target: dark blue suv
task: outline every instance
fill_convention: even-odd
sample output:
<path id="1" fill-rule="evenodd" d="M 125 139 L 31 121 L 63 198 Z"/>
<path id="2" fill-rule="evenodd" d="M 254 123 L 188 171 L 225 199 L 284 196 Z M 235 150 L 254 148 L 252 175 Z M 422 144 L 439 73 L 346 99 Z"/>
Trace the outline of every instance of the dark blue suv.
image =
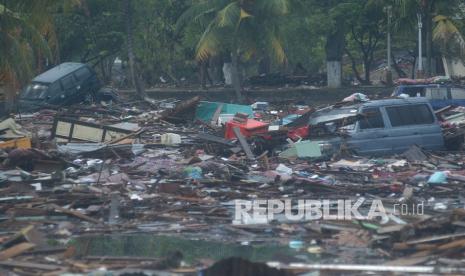
<path id="1" fill-rule="evenodd" d="M 95 95 L 101 87 L 101 85 L 94 70 L 87 64 L 67 62 L 59 65 L 35 77 L 31 82 L 20 94 L 20 99 L 19 104 L 21 110 L 34 110 L 48 105 L 57 106 L 64 106 L 83 101 L 89 95 Z"/>

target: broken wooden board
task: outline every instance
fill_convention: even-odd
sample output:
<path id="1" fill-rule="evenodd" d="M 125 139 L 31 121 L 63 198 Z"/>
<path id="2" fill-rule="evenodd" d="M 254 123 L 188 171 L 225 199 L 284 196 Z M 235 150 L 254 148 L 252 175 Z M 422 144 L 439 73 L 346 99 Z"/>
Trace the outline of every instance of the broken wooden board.
<path id="1" fill-rule="evenodd" d="M 220 104 L 217 109 L 213 115 L 213 116 L 210 123 L 212 126 L 216 126 L 222 110 L 223 106 L 223 104 Z"/>
<path id="2" fill-rule="evenodd" d="M 250 160 L 255 160 L 255 157 L 251 150 L 249 145 L 244 137 L 240 131 L 241 130 L 237 127 L 235 127 L 234 126 L 233 131 L 235 135 L 238 139 L 241 146 L 246 154 L 247 158 Z"/>
<path id="3" fill-rule="evenodd" d="M 58 270 L 62 268 L 62 266 L 44 264 L 28 262 L 18 261 L 0 261 L 0 267 L 3 266 L 12 267 L 25 268 L 30 269 L 47 270 L 49 271 Z"/>
<path id="4" fill-rule="evenodd" d="M 101 224 L 102 222 L 96 219 L 90 217 L 77 211 L 70 210 L 59 206 L 54 204 L 51 204 L 51 207 L 57 211 L 73 216 L 74 216 L 80 219 L 97 224 Z"/>
<path id="5" fill-rule="evenodd" d="M 11 247 L 2 251 L 0 251 L 0 261 L 2 261 L 20 255 L 24 252 L 35 247 L 35 244 L 26 242 L 25 242 L 18 244 Z"/>
<path id="6" fill-rule="evenodd" d="M 162 112 L 161 113 L 162 119 L 166 120 L 171 118 L 172 117 L 181 115 L 183 113 L 187 112 L 192 109 L 193 112 L 194 107 L 196 107 L 200 100 L 200 96 L 196 96 L 192 98 L 181 102 L 177 104 L 176 104 L 175 108 L 171 109 L 167 109 Z"/>
<path id="7" fill-rule="evenodd" d="M 223 145 L 232 147 L 234 144 L 232 141 L 225 139 L 221 137 L 216 136 L 206 133 L 201 132 L 197 134 L 196 133 L 195 139 L 202 140 L 209 142 L 217 143 Z"/>
<path id="8" fill-rule="evenodd" d="M 28 234 L 31 233 L 34 228 L 33 224 L 28 226 L 22 229 L 18 232 L 12 237 L 5 241 L 0 245 L 0 248 L 5 249 L 16 244 L 20 242 L 27 241 L 29 241 Z"/>

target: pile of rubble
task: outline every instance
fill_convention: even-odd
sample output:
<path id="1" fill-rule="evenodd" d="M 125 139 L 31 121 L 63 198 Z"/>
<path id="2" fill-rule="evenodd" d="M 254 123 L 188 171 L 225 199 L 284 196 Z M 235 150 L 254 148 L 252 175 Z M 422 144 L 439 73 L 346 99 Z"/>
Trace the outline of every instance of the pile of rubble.
<path id="1" fill-rule="evenodd" d="M 33 114 L 19 114 L 0 123 L 2 169 L 0 176 L 0 274 L 20 275 L 113 272 L 117 275 L 137 271 L 152 275 L 159 271 L 183 274 L 202 272 L 206 275 L 294 275 L 312 270 L 361 273 L 367 271 L 409 273 L 465 273 L 465 223 L 464 196 L 465 174 L 464 151 L 428 151 L 413 145 L 405 152 L 373 158 L 354 154 L 341 148 L 334 154 L 326 156 L 314 138 L 321 124 L 349 122 L 348 117 L 332 118 L 309 126 L 316 109 L 308 106 L 291 106 L 274 109 L 262 101 L 250 106 L 223 103 L 203 102 L 197 97 L 187 101 L 165 100 L 128 101 L 107 106 L 90 106 L 78 105 L 58 110 L 42 110 Z M 216 259 L 195 251 L 198 258 L 188 261 L 183 246 L 170 248 L 157 255 L 117 250 L 118 244 L 105 244 L 106 237 L 116 235 L 123 237 L 136 234 L 165 236 L 171 239 L 181 238 L 237 245 L 240 251 L 269 246 L 287 249 L 248 258 L 268 265 L 258 264 L 235 258 L 241 255 L 237 252 L 225 252 Z M 252 201 L 259 199 L 290 199 L 294 215 L 298 215 L 298 200 L 324 200 L 331 213 L 319 219 L 291 219 L 285 215 L 235 218 L 237 200 Z M 448 108 L 436 112 L 443 120 L 445 136 L 457 143 L 463 140 L 462 126 L 465 121 L 465 112 L 461 109 Z M 385 215 L 381 219 L 367 220 L 337 216 L 341 201 L 360 202 L 360 212 L 366 214 L 375 201 L 382 200 Z M 355 95 L 344 102 L 358 102 L 367 100 L 361 95 Z"/>

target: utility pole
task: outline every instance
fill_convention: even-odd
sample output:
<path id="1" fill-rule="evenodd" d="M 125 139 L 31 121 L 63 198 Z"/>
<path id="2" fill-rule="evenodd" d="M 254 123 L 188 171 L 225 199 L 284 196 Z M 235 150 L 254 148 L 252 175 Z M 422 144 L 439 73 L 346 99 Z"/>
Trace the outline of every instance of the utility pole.
<path id="1" fill-rule="evenodd" d="M 393 83 L 392 77 L 391 62 L 391 28 L 392 10 L 392 6 L 389 5 L 387 8 L 387 16 L 388 20 L 387 31 L 387 64 L 386 81 L 388 86 L 391 86 Z"/>
<path id="2" fill-rule="evenodd" d="M 423 63 L 422 56 L 422 16 L 421 12 L 419 12 L 417 13 L 418 25 L 418 67 L 416 79 L 424 77 L 423 76 L 423 68 L 422 61 Z"/>

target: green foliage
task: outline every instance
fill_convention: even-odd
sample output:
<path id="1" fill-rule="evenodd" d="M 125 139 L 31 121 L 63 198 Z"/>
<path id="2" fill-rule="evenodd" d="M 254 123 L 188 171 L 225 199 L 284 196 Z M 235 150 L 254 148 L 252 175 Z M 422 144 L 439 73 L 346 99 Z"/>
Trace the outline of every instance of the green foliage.
<path id="1" fill-rule="evenodd" d="M 381 41 L 385 36 L 386 20 L 385 7 L 382 2 L 374 0 L 365 1 L 363 0 L 357 0 L 352 3 L 351 8 L 347 10 L 346 14 L 347 18 L 347 22 L 350 27 L 347 36 L 348 43 L 346 47 L 346 52 L 351 61 L 353 71 L 359 82 L 366 84 L 370 84 L 370 73 L 375 57 L 376 52 L 380 49 Z M 361 77 L 359 71 L 357 61 L 361 61 L 363 64 L 365 74 L 364 78 Z"/>
<path id="2" fill-rule="evenodd" d="M 88 63 L 96 66 L 104 80 L 108 81 L 109 67 L 116 55 L 121 54 L 122 47 L 124 46 L 124 27 L 120 4 L 110 0 L 94 0 L 90 1 L 84 1 L 81 5 L 71 8 L 67 13 L 59 13 L 55 15 L 55 22 L 60 43 L 59 42 L 60 61 L 74 61 Z"/>
<path id="3" fill-rule="evenodd" d="M 196 48 L 196 59 L 203 61 L 208 59 L 209 57 L 218 55 L 222 53 L 237 52 L 244 62 L 256 57 L 257 58 L 271 56 L 277 64 L 286 62 L 286 56 L 283 44 L 282 27 L 283 19 L 289 12 L 289 0 L 281 0 L 233 1 L 205 0 L 203 1 L 197 1 L 179 18 L 177 26 L 180 28 L 197 22 L 204 31 L 198 41 Z"/>
<path id="4" fill-rule="evenodd" d="M 133 0 L 134 17 L 133 27 L 134 37 L 134 49 L 138 71 L 148 86 L 158 84 L 160 75 L 172 82 L 178 82 L 181 77 L 196 79 L 195 72 L 199 63 L 219 55 L 219 63 L 235 51 L 245 72 L 256 74 L 259 63 L 271 64 L 271 69 L 289 72 L 297 63 L 306 68 L 310 75 L 325 70 L 325 60 L 352 60 L 351 70 L 362 72 L 364 67 L 372 68 L 377 61 L 385 59 L 386 7 L 391 5 L 393 14 L 392 47 L 394 51 L 415 53 L 417 40 L 417 12 L 432 16 L 433 53 L 464 57 L 463 35 L 465 31 L 464 10 L 459 8 L 463 1 L 458 0 L 252 0 Z M 0 81 L 22 84 L 51 64 L 67 61 L 78 61 L 91 63 L 108 80 L 114 58 L 118 56 L 126 61 L 125 18 L 120 1 L 106 0 L 68 0 L 64 1 L 44 0 L 4 0 L 0 6 L 0 51 L 9 55 L 0 55 Z"/>
<path id="5" fill-rule="evenodd" d="M 35 71 L 37 67 L 41 66 L 41 57 L 52 59 L 51 49 L 53 45 L 54 37 L 54 33 L 50 25 L 51 16 L 50 11 L 56 7 L 53 1 L 40 0 L 36 1 L 32 4 L 28 1 L 16 0 L 4 0 L 0 6 L 0 53 L 0 82 L 14 86 L 22 84 L 27 81 Z M 45 39 L 48 35 L 48 41 Z"/>
<path id="6" fill-rule="evenodd" d="M 158 76 L 163 75 L 169 77 L 173 81 L 192 71 L 191 66 L 188 61 L 192 58 L 192 53 L 182 44 L 183 40 L 176 30 L 176 21 L 187 8 L 186 1 L 180 0 L 140 0 L 134 5 L 135 21 L 135 54 L 143 74 L 145 82 L 151 85 L 157 82 Z"/>

